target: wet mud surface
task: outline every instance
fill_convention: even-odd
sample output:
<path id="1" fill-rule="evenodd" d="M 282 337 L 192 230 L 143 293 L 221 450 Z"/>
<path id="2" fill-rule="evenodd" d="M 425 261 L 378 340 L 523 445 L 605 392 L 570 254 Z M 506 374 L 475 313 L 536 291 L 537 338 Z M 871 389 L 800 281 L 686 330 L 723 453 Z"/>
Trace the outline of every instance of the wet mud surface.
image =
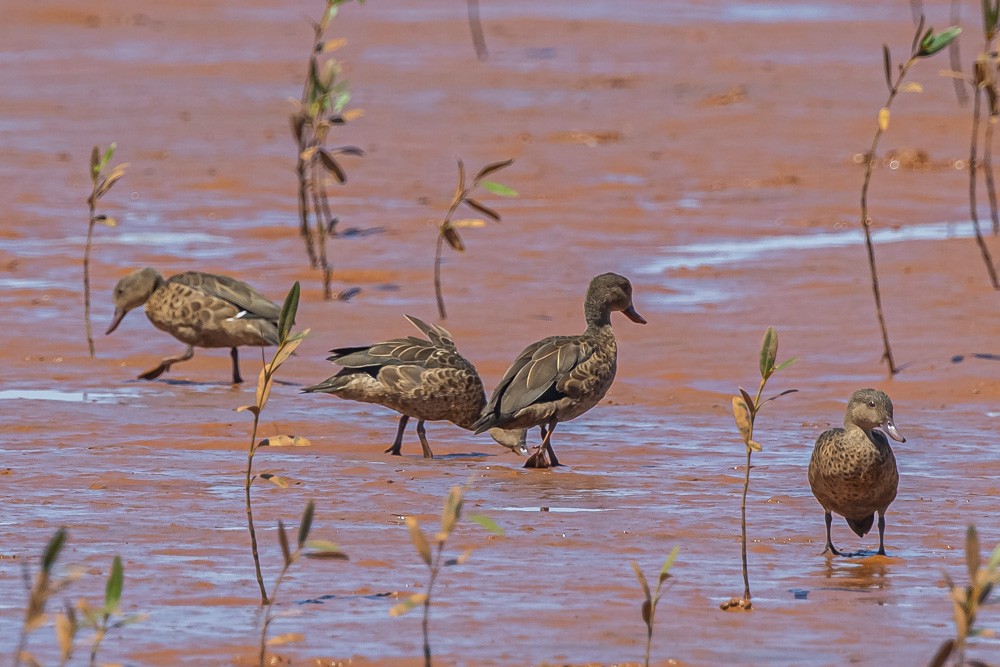
<path id="1" fill-rule="evenodd" d="M 67 597 L 99 599 L 113 555 L 125 560 L 124 611 L 150 617 L 106 637 L 102 659 L 136 665 L 251 664 L 259 608 L 241 496 L 250 418 L 234 409 L 253 401 L 253 384 L 232 388 L 226 352 L 203 350 L 153 383 L 134 378 L 183 347 L 135 312 L 88 359 L 82 317 L 81 271 L 90 147 L 116 140 L 130 169 L 103 206 L 121 225 L 97 231 L 93 257 L 94 330 L 102 333 L 112 316 L 110 289 L 125 272 L 149 264 L 168 274 L 190 269 L 233 274 L 279 302 L 293 281 L 303 281 L 299 323 L 312 332 L 285 367 L 264 416 L 262 434 L 304 434 L 314 445 L 261 451 L 254 466 L 289 478 L 290 488 L 255 487 L 256 519 L 268 583 L 278 572 L 277 520 L 293 526 L 309 498 L 318 505 L 313 533 L 340 543 L 350 562 L 300 562 L 282 588 L 273 634 L 302 632 L 304 640 L 277 649 L 295 665 L 336 658 L 358 664 L 420 664 L 420 615 L 389 618 L 390 606 L 425 585 L 425 571 L 410 543 L 403 516 L 434 525 L 450 486 L 468 483 L 467 510 L 487 514 L 506 530 L 501 538 L 463 521 L 452 548 L 478 547 L 467 564 L 445 570 L 433 595 L 432 646 L 441 665 L 640 664 L 645 640 L 632 559 L 651 574 L 677 545 L 676 581 L 659 607 L 653 652 L 655 664 L 924 664 L 953 628 L 942 572 L 962 579 L 965 526 L 977 524 L 985 548 L 998 543 L 999 297 L 990 287 L 968 221 L 966 158 L 971 110 L 957 106 L 943 57 L 913 69 L 925 92 L 901 96 L 882 150 L 925 150 L 931 162 L 919 169 L 876 168 L 871 195 L 880 280 L 899 376 L 886 375 L 858 219 L 862 169 L 853 158 L 868 149 L 885 92 L 879 46 L 887 41 L 899 60 L 910 42 L 909 8 L 868 3 L 482 3 L 490 60 L 475 60 L 461 2 L 372 2 L 343 9 L 332 30 L 350 41 L 338 54 L 362 118 L 336 131 L 331 143 L 364 147 L 365 159 L 344 158 L 350 181 L 333 192 L 342 227 L 376 231 L 331 240 L 335 289 L 361 288 L 351 301 L 327 303 L 298 238 L 288 98 L 297 98 L 318 3 L 72 2 L 49 0 L 10 6 L 0 33 L 4 96 L 0 104 L 0 304 L 4 313 L 0 456 L 0 651 L 10 653 L 26 605 L 22 574 L 59 525 L 70 529 L 62 564 L 85 568 Z M 396 416 L 387 410 L 297 391 L 330 375 L 327 349 L 411 334 L 404 312 L 433 321 L 434 221 L 447 209 L 459 156 L 472 168 L 511 156 L 517 161 L 500 179 L 521 193 L 515 200 L 486 199 L 504 215 L 502 224 L 464 230 L 467 252 L 445 256 L 446 325 L 490 389 L 522 346 L 543 336 L 582 331 L 582 297 L 591 276 L 610 269 L 631 277 L 644 328 L 617 316 L 619 377 L 601 406 L 558 429 L 553 441 L 565 468 L 524 471 L 517 456 L 449 424 L 427 425 L 437 459 L 424 461 L 411 429 L 399 458 L 382 454 L 394 437 Z M 822 430 L 841 423 L 848 395 L 864 385 L 888 391 L 906 444 L 894 444 L 901 473 L 899 496 L 887 514 L 887 557 L 823 557 L 823 518 L 805 479 L 811 444 Z M 744 454 L 729 409 L 735 387 L 756 388 L 759 340 L 769 324 L 780 332 L 779 358 L 798 357 L 768 388 L 800 390 L 768 405 L 760 417 L 748 509 L 753 613 L 723 613 L 718 604 L 741 592 L 739 514 Z M 873 554 L 878 535 L 859 540 L 836 518 L 834 543 Z M 56 643 L 48 627 L 32 635 L 30 649 L 54 664 Z M 932 25 L 947 23 L 947 4 L 925 3 Z M 243 351 L 243 376 L 255 377 L 260 356 Z M 994 655 L 998 644 L 981 639 L 973 655 Z"/>

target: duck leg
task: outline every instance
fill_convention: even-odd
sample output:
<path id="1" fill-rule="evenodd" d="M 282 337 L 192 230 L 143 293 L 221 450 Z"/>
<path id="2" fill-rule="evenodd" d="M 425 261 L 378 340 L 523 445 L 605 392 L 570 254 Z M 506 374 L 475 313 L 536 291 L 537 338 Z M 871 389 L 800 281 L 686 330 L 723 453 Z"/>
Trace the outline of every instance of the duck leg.
<path id="1" fill-rule="evenodd" d="M 422 446 L 423 454 L 423 458 L 427 459 L 431 459 L 434 457 L 426 437 L 426 433 L 424 425 L 425 421 L 426 420 L 420 419 L 417 424 L 416 430 Z"/>
<path id="2" fill-rule="evenodd" d="M 173 364 L 191 359 L 194 353 L 193 346 L 189 345 L 184 353 L 162 359 L 159 366 L 137 376 L 137 379 L 152 380 L 156 379 L 164 373 L 168 371 Z"/>
<path id="3" fill-rule="evenodd" d="M 886 555 L 884 547 L 884 538 L 885 520 L 882 511 L 878 511 L 879 546 L 878 555 Z"/>
<path id="4" fill-rule="evenodd" d="M 396 437 L 392 446 L 384 451 L 389 454 L 399 456 L 401 455 L 401 448 L 404 431 L 409 418 L 407 415 L 401 415 L 398 426 Z"/>
<path id="5" fill-rule="evenodd" d="M 239 371 L 238 348 L 234 346 L 231 349 L 232 371 L 233 372 L 232 379 L 232 384 L 241 384 L 243 381 Z"/>
<path id="6" fill-rule="evenodd" d="M 544 468 L 553 467 L 561 465 L 555 455 L 551 445 L 551 437 L 557 423 L 556 419 L 552 418 L 546 426 L 541 424 L 540 429 L 542 440 L 534 453 L 528 458 L 523 467 L 528 468 Z"/>
<path id="7" fill-rule="evenodd" d="M 829 551 L 832 555 L 841 556 L 843 554 L 835 548 L 832 542 L 831 536 L 832 514 L 829 510 L 825 510 L 824 517 L 825 515 L 826 535 L 826 547 L 822 553 L 826 553 Z"/>

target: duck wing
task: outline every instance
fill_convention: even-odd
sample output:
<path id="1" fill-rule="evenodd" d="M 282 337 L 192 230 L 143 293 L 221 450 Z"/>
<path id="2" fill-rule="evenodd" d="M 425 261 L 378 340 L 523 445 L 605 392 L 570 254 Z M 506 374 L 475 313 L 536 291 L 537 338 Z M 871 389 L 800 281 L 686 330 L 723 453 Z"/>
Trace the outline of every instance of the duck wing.
<path id="1" fill-rule="evenodd" d="M 277 322 L 282 308 L 265 297 L 252 287 L 244 282 L 225 276 L 199 272 L 186 272 L 170 277 L 168 282 L 179 283 L 200 291 L 209 297 L 225 301 L 233 305 L 247 316 Z"/>
<path id="2" fill-rule="evenodd" d="M 592 355 L 591 347 L 579 336 L 557 336 L 544 339 L 525 348 L 510 367 L 495 389 L 476 426 L 476 432 L 482 432 L 512 416 L 521 410 L 533 404 L 557 400 L 568 395 L 571 390 L 567 382 L 573 370 Z"/>

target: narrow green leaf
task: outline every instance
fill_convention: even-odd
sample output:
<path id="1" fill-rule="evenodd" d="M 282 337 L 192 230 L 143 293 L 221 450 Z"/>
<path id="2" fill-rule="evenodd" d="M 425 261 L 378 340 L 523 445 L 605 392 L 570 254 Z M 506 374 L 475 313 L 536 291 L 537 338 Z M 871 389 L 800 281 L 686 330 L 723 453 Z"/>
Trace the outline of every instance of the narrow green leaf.
<path id="1" fill-rule="evenodd" d="M 90 161 L 90 167 L 92 180 L 96 183 L 96 178 L 100 171 L 99 165 L 100 161 L 100 153 L 99 148 L 96 144 L 92 150 Z"/>
<path id="2" fill-rule="evenodd" d="M 503 536 L 505 533 L 504 529 L 497 524 L 494 520 L 487 516 L 480 514 L 475 513 L 467 515 L 469 520 L 477 524 L 491 533 L 497 535 Z"/>
<path id="3" fill-rule="evenodd" d="M 110 614 L 117 610 L 119 604 L 121 599 L 123 588 L 123 565 L 120 556 L 116 555 L 113 560 L 110 574 L 108 578 L 106 586 L 104 610 L 105 614 Z"/>
<path id="4" fill-rule="evenodd" d="M 488 164 L 481 168 L 474 178 L 474 183 L 479 183 L 482 179 L 491 174 L 501 170 L 509 166 L 514 162 L 513 158 L 502 161 Z"/>
<path id="5" fill-rule="evenodd" d="M 793 357 L 784 361 L 774 368 L 773 372 L 777 372 L 783 369 L 788 367 L 797 361 L 797 357 Z"/>
<path id="6" fill-rule="evenodd" d="M 298 535 L 298 545 L 300 549 L 305 543 L 311 530 L 314 515 L 315 505 L 314 501 L 309 500 L 306 506 L 300 523 Z"/>
<path id="7" fill-rule="evenodd" d="M 891 91 L 893 87 L 892 80 L 892 68 L 890 51 L 887 45 L 883 43 L 883 57 L 884 71 L 886 80 L 887 88 Z"/>
<path id="8" fill-rule="evenodd" d="M 494 194 L 505 197 L 515 197 L 520 196 L 518 192 L 508 186 L 492 181 L 487 180 L 479 183 L 482 188 Z"/>
<path id="9" fill-rule="evenodd" d="M 408 528 L 412 542 L 419 555 L 426 565 L 430 566 L 432 561 L 430 546 L 420 527 L 419 522 L 413 517 L 406 517 L 405 522 Z"/>
<path id="10" fill-rule="evenodd" d="M 404 601 L 392 607 L 389 612 L 390 616 L 395 617 L 405 614 L 414 608 L 425 603 L 428 598 L 427 594 L 423 593 L 416 593 L 411 595 Z"/>
<path id="11" fill-rule="evenodd" d="M 443 509 L 441 519 L 441 533 L 447 536 L 451 534 L 460 516 L 463 500 L 462 495 L 462 488 L 459 486 L 453 486 L 450 490 Z"/>
<path id="12" fill-rule="evenodd" d="M 643 591 L 645 601 L 649 602 L 652 598 L 650 589 L 647 580 L 638 563 L 633 560 L 631 564 Z"/>
<path id="13" fill-rule="evenodd" d="M 461 201 L 466 205 L 493 220 L 497 222 L 501 222 L 501 216 L 497 211 L 489 207 L 474 199 L 466 197 Z"/>
<path id="14" fill-rule="evenodd" d="M 107 149 L 104 154 L 100 162 L 98 171 L 103 171 L 112 158 L 117 147 L 117 142 L 112 142 Z"/>
<path id="15" fill-rule="evenodd" d="M 48 543 L 43 553 L 41 564 L 44 573 L 49 574 L 65 543 L 68 535 L 66 527 L 60 527 Z"/>
<path id="16" fill-rule="evenodd" d="M 300 285 L 298 281 L 295 281 L 285 298 L 279 318 L 278 325 L 279 340 L 284 341 L 287 337 L 290 330 L 293 325 L 299 302 L 300 294 Z"/>
<path id="17" fill-rule="evenodd" d="M 279 517 L 278 522 L 278 533 L 279 543 L 286 567 L 291 565 L 292 561 L 291 553 L 286 531 L 282 520 Z"/>
<path id="18" fill-rule="evenodd" d="M 660 569 L 659 578 L 661 583 L 668 575 L 670 569 L 676 560 L 679 553 L 679 546 L 675 546 L 670 553 Z"/>
<path id="19" fill-rule="evenodd" d="M 974 526 L 970 525 L 967 530 L 965 546 L 966 563 L 970 582 L 975 582 L 981 562 L 980 546 L 977 533 Z"/>
<path id="20" fill-rule="evenodd" d="M 934 35 L 932 30 L 929 30 L 921 42 L 919 51 L 917 55 L 925 58 L 933 55 L 945 48 L 961 33 L 961 27 L 957 26 L 952 26 L 941 33 Z"/>
<path id="21" fill-rule="evenodd" d="M 772 327 L 768 327 L 766 331 L 762 342 L 760 356 L 760 372 L 762 379 L 767 379 L 774 371 L 774 363 L 777 355 L 778 345 L 778 338 L 776 330 Z"/>
<path id="22" fill-rule="evenodd" d="M 747 406 L 742 397 L 734 396 L 732 399 L 732 407 L 735 421 L 741 437 L 746 444 L 752 436 L 750 413 Z"/>

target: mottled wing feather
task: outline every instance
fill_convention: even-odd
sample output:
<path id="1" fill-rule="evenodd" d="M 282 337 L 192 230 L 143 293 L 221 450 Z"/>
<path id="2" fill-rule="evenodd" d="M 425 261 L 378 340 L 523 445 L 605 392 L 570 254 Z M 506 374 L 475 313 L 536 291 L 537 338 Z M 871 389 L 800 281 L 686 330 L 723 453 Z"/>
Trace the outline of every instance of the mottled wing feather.
<path id="1" fill-rule="evenodd" d="M 508 371 L 495 392 L 490 407 L 497 408 L 495 401 L 499 398 L 499 414 L 504 416 L 516 414 L 553 390 L 560 391 L 560 386 L 575 368 L 587 358 L 579 337 L 575 336 L 547 338 L 525 349 Z"/>
<path id="2" fill-rule="evenodd" d="M 379 371 L 377 379 L 391 392 L 403 396 L 412 394 L 420 387 L 423 382 L 426 370 L 422 367 L 413 365 L 394 365 L 384 367 Z"/>
<path id="3" fill-rule="evenodd" d="M 437 347 L 453 350 L 457 350 L 452 336 L 447 330 L 440 326 L 436 325 L 430 325 L 416 317 L 409 315 L 405 315 L 406 319 L 426 336 L 429 340 L 431 344 Z"/>
<path id="4" fill-rule="evenodd" d="M 184 284 L 201 291 L 211 297 L 220 299 L 232 304 L 242 311 L 246 311 L 249 315 L 276 322 L 280 316 L 281 307 L 266 298 L 246 283 L 226 276 L 196 272 L 186 272 L 171 277 L 168 281 Z"/>

